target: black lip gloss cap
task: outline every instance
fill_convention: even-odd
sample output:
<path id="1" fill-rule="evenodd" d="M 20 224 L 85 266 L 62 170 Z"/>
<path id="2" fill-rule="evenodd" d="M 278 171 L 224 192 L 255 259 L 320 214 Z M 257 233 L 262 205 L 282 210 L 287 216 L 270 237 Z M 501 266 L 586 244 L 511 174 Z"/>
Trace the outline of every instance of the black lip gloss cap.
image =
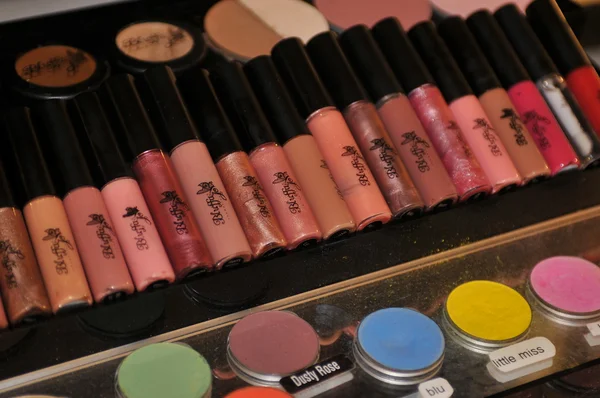
<path id="1" fill-rule="evenodd" d="M 136 81 L 138 91 L 155 128 L 161 142 L 169 152 L 185 142 L 199 139 L 196 128 L 189 115 L 176 85 L 176 78 L 170 68 L 165 66 L 158 66 L 146 70 Z"/>
<path id="2" fill-rule="evenodd" d="M 513 4 L 508 4 L 497 10 L 494 15 L 499 24 L 534 81 L 536 81 L 547 75 L 558 73 L 557 69 L 526 19 L 525 15 Z"/>
<path id="3" fill-rule="evenodd" d="M 4 171 L 5 169 L 3 164 L 0 160 L 0 208 L 12 207 L 16 207 L 16 202 L 13 197 L 7 177 Z"/>
<path id="4" fill-rule="evenodd" d="M 56 167 L 55 171 L 61 173 L 54 179 L 64 184 L 64 195 L 74 189 L 87 186 L 94 186 L 94 181 L 91 175 L 73 125 L 68 113 L 65 100 L 49 100 L 38 103 L 32 110 L 32 114 L 40 121 L 37 131 L 38 138 L 46 152 L 48 162 Z"/>
<path id="5" fill-rule="evenodd" d="M 277 143 L 277 140 L 254 94 L 239 62 L 235 61 L 222 64 L 211 73 L 211 80 L 218 96 L 224 108 L 232 123 L 235 132 L 236 132 L 245 151 L 249 152 L 262 145 L 268 143 Z"/>
<path id="6" fill-rule="evenodd" d="M 5 112 L 2 119 L 3 128 L 14 156 L 18 175 L 24 191 L 24 204 L 38 197 L 48 195 L 55 196 L 56 192 L 36 135 L 30 115 L 30 109 L 23 107 L 9 109 Z"/>
<path id="7" fill-rule="evenodd" d="M 202 138 L 207 146 L 213 160 L 216 163 L 223 157 L 232 153 L 242 151 L 243 149 L 221 104 L 210 81 L 209 73 L 205 69 L 194 68 L 180 75 L 177 82 L 190 114 L 194 121 Z"/>
<path id="8" fill-rule="evenodd" d="M 403 93 L 403 90 L 386 61 L 384 56 L 373 37 L 369 29 L 364 25 L 357 25 L 343 32 L 339 37 L 339 42 L 347 58 L 370 96 L 376 103 L 387 96 L 399 93 Z"/>
<path id="9" fill-rule="evenodd" d="M 473 94 L 472 91 L 445 43 L 438 34 L 433 23 L 427 20 L 416 25 L 407 33 L 418 52 L 425 62 L 433 76 L 444 97 L 448 103 L 467 95 Z"/>
<path id="10" fill-rule="evenodd" d="M 406 33 L 397 18 L 391 17 L 382 20 L 373 26 L 372 31 L 374 37 L 393 72 L 400 83 L 408 93 L 426 84 L 436 84 L 425 64 L 409 39 Z"/>
<path id="11" fill-rule="evenodd" d="M 244 70 L 252 88 L 259 101 L 262 105 L 264 112 L 276 135 L 280 142 L 284 144 L 291 139 L 301 135 L 310 134 L 306 124 L 296 109 L 289 94 L 285 88 L 282 80 L 269 56 L 264 55 L 254 58 L 245 64 Z"/>
<path id="12" fill-rule="evenodd" d="M 519 59 L 516 53 L 498 23 L 490 12 L 486 10 L 481 10 L 471 15 L 466 21 L 467 25 L 478 43 L 481 49 L 486 56 L 504 88 L 507 89 L 520 82 L 530 80 L 529 74 Z"/>
<path id="13" fill-rule="evenodd" d="M 535 0 L 527 6 L 526 13 L 529 22 L 546 49 L 562 74 L 567 74 L 580 67 L 591 65 L 589 58 L 579 42 L 555 0 Z"/>
<path id="14" fill-rule="evenodd" d="M 338 108 L 342 110 L 354 102 L 367 100 L 367 95 L 353 71 L 340 46 L 334 33 L 330 31 L 315 36 L 307 43 L 306 49 L 314 66 Z"/>
<path id="15" fill-rule="evenodd" d="M 439 33 L 448 47 L 477 97 L 489 90 L 501 87 L 501 84 L 473 36 L 469 30 L 465 22 L 461 17 L 456 16 L 444 19 L 437 27 Z"/>
<path id="16" fill-rule="evenodd" d="M 271 51 L 272 59 L 281 77 L 290 93 L 295 104 L 301 116 L 305 120 L 315 112 L 324 108 L 335 106 L 333 101 L 326 90 L 311 61 L 300 39 L 296 38 L 289 38 L 279 42 Z"/>
<path id="17" fill-rule="evenodd" d="M 128 74 L 122 74 L 111 77 L 106 84 L 107 94 L 106 99 L 113 103 L 120 126 L 127 138 L 127 142 L 134 157 L 150 150 L 162 149 L 153 127 L 146 112 L 134 83 L 134 78 Z"/>
<path id="18" fill-rule="evenodd" d="M 125 162 L 116 141 L 110 124 L 97 94 L 93 92 L 89 92 L 80 95 L 71 100 L 69 108 L 80 120 L 81 132 L 89 142 L 102 176 L 103 184 L 122 177 L 132 177 L 132 173 L 130 168 Z"/>

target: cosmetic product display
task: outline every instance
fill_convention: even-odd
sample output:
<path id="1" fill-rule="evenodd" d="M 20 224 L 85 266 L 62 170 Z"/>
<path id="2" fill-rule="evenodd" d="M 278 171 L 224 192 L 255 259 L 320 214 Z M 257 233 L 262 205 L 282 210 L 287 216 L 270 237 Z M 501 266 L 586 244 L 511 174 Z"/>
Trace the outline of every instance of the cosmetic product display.
<path id="1" fill-rule="evenodd" d="M 585 116 L 579 104 L 535 34 L 522 13 L 513 5 L 505 5 L 494 14 L 504 32 L 550 108 L 557 119 L 579 158 L 583 168 L 596 164 L 600 156 L 600 142 L 597 135 L 592 126 Z"/>
<path id="2" fill-rule="evenodd" d="M 292 38 L 281 41 L 272 51 L 273 60 L 302 117 L 306 122 L 308 128 L 315 139 L 327 165 L 351 212 L 359 231 L 369 226 L 373 227 L 388 222 L 392 215 L 380 191 L 342 114 L 336 109 L 333 101 L 325 89 L 300 40 Z"/>
<path id="3" fill-rule="evenodd" d="M 426 67 L 409 40 L 398 20 L 394 18 L 387 18 L 374 26 L 373 34 L 393 72 L 408 94 L 409 100 L 455 186 L 460 200 L 475 199 L 491 192 L 491 186 L 480 165 L 473 153 L 445 100 Z"/>
<path id="4" fill-rule="evenodd" d="M 149 68 L 161 64 L 167 65 L 176 73 L 190 68 L 199 64 L 205 56 L 206 46 L 201 34 L 198 29 L 190 25 L 172 21 L 152 20 L 146 20 L 132 23 L 124 27 L 117 32 L 114 39 L 116 58 L 116 66 L 130 73 L 140 73 Z"/>
<path id="5" fill-rule="evenodd" d="M 467 24 L 496 74 L 502 85 L 505 89 L 518 115 L 528 129 L 537 147 L 542 154 L 553 175 L 578 168 L 580 163 L 575 153 L 558 122 L 518 57 L 499 25 L 490 12 L 486 11 L 477 11 L 466 20 Z"/>
<path id="6" fill-rule="evenodd" d="M 596 133 L 600 133 L 600 105 L 598 95 L 600 91 L 600 78 L 598 74 L 565 18 L 557 3 L 553 0 L 535 0 L 526 9 L 528 20 L 532 27 L 551 57 L 560 72 L 565 78 L 567 84 Z"/>
<path id="7" fill-rule="evenodd" d="M 478 98 L 495 131 L 500 138 L 523 180 L 525 183 L 547 177 L 550 171 L 526 127 L 520 118 L 509 98 L 469 30 L 464 20 L 459 17 L 451 17 L 438 24 L 438 30 L 462 71 L 474 93 Z"/>
<path id="8" fill-rule="evenodd" d="M 198 139 L 198 135 L 183 103 L 176 85 L 174 76 L 168 67 L 159 66 L 148 70 L 143 75 L 142 81 L 145 85 L 148 97 L 145 103 L 158 134 L 165 143 L 185 196 L 199 227 L 217 269 L 238 265 L 251 259 L 251 252 L 250 248 L 220 177 L 205 144 Z"/>
<path id="9" fill-rule="evenodd" d="M 470 147 L 474 153 L 492 186 L 492 193 L 513 189 L 517 185 L 522 182 L 522 178 L 515 167 L 507 151 L 477 98 L 475 97 L 464 76 L 431 22 L 424 22 L 412 28 L 408 34 L 418 52 L 428 66 L 447 102 Z"/>
<path id="10" fill-rule="evenodd" d="M 378 113 L 398 153 L 428 210 L 446 208 L 458 200 L 456 190 L 430 140 L 404 92 L 388 65 L 367 27 L 363 25 L 358 25 L 345 31 L 340 37 L 340 43 L 353 68 L 376 105 Z"/>
<path id="11" fill-rule="evenodd" d="M 333 32 L 319 34 L 307 44 L 307 49 L 312 61 L 324 84 L 338 108 L 342 113 L 358 145 L 358 156 L 363 157 L 370 169 L 394 217 L 399 218 L 419 215 L 424 205 L 381 120 L 373 103 L 368 101 L 366 92 L 357 79 L 342 51 Z"/>
<path id="12" fill-rule="evenodd" d="M 82 140 L 88 139 L 102 178 L 101 192 L 116 235 L 119 241 L 133 281 L 138 292 L 162 286 L 175 280 L 175 276 L 155 223 L 138 183 L 133 177 L 131 169 L 124 161 L 100 101 L 95 93 L 84 93 L 73 100 L 74 110 L 73 119 L 80 117 Z"/>
<path id="13" fill-rule="evenodd" d="M 52 308 L 53 312 L 63 312 L 92 304 L 93 300 L 83 268 L 78 248 L 75 241 L 64 204 L 58 197 L 48 171 L 48 166 L 42 154 L 30 116 L 28 108 L 15 108 L 6 112 L 3 122 L 6 135 L 5 138 L 14 154 L 16 165 L 14 172 L 20 179 L 24 192 L 23 214 Z"/>
<path id="14" fill-rule="evenodd" d="M 253 92 L 240 64 L 235 61 L 222 66 L 211 75 L 211 80 L 238 137 L 249 157 L 250 162 L 257 174 L 259 181 L 248 181 L 248 183 L 257 184 L 269 200 L 288 244 L 286 248 L 290 250 L 311 245 L 321 240 L 322 235 L 317 222 L 283 150 L 280 146 Z"/>
<path id="15" fill-rule="evenodd" d="M 313 137 L 294 106 L 272 61 L 268 56 L 262 56 L 253 59 L 244 66 L 244 70 L 255 94 L 265 112 L 267 118 L 287 157 L 305 196 L 317 220 L 324 239 L 332 239 L 344 237 L 355 231 L 356 225 L 339 189 L 335 183 Z"/>
<path id="16" fill-rule="evenodd" d="M 277 219 L 272 206 L 258 181 L 258 177 L 239 141 L 215 93 L 207 72 L 203 70 L 195 70 L 183 75 L 179 80 L 179 87 L 187 103 L 190 114 L 195 121 L 217 169 L 251 248 L 253 257 L 269 257 L 279 252 L 288 245 Z"/>
<path id="17" fill-rule="evenodd" d="M 132 167 L 168 254 L 177 279 L 212 270 L 213 264 L 204 240 L 191 213 L 171 160 L 163 150 L 141 101 L 131 75 L 117 75 L 110 78 L 106 86 L 107 96 L 115 105 L 115 111 L 121 123 L 121 127 L 134 157 L 131 161 Z"/>

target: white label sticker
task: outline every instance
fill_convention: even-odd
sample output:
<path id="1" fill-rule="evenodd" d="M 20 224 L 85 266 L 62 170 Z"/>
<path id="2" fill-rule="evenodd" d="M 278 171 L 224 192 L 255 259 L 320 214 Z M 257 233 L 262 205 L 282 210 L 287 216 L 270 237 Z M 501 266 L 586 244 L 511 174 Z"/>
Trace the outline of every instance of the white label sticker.
<path id="1" fill-rule="evenodd" d="M 598 321 L 596 322 L 587 324 L 587 326 L 590 332 L 593 337 L 597 337 L 600 336 L 600 321 Z"/>
<path id="2" fill-rule="evenodd" d="M 451 397 L 454 391 L 452 387 L 446 379 L 442 378 L 436 378 L 425 382 L 418 385 L 418 390 L 421 398 L 427 398 L 431 397 L 440 398 L 447 398 Z"/>
<path id="3" fill-rule="evenodd" d="M 537 337 L 500 349 L 489 353 L 490 363 L 498 372 L 506 373 L 529 366 L 554 357 L 556 353 L 556 348 L 546 337 Z"/>

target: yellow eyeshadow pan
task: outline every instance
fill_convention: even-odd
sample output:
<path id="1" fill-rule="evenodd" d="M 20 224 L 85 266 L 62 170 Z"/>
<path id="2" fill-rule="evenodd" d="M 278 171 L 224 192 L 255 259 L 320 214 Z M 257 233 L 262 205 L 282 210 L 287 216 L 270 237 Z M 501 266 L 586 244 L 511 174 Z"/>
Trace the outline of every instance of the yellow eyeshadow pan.
<path id="1" fill-rule="evenodd" d="M 499 343 L 516 339 L 523 335 L 528 330 L 531 323 L 532 315 L 531 309 L 525 298 L 515 290 L 505 285 L 489 281 L 472 281 L 459 286 L 450 293 L 446 303 L 446 313 L 453 326 L 462 332 L 477 339 Z"/>

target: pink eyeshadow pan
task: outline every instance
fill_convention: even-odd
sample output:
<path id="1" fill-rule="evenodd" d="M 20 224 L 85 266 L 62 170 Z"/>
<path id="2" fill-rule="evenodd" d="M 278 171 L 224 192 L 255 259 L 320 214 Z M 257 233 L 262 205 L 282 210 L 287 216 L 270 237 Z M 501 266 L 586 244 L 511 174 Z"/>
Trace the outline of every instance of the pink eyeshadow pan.
<path id="1" fill-rule="evenodd" d="M 580 258 L 574 257 L 559 256 L 546 259 L 540 262 L 534 267 L 530 276 L 530 287 L 533 292 L 542 303 L 550 306 L 557 310 L 574 314 L 591 314 L 600 312 L 600 268 L 593 263 Z"/>

